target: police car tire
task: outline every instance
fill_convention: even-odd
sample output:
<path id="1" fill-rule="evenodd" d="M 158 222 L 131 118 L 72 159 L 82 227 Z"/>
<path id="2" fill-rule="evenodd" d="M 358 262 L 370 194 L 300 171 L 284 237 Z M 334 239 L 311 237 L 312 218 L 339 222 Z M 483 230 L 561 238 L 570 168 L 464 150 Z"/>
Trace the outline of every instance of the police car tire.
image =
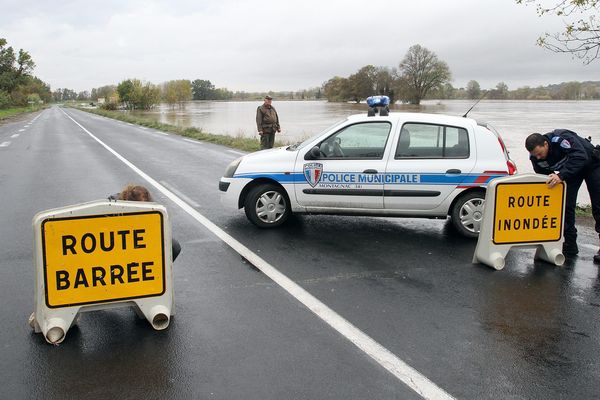
<path id="1" fill-rule="evenodd" d="M 290 202 L 286 192 L 282 187 L 271 184 L 261 184 L 251 189 L 245 198 L 244 209 L 246 215 L 249 220 L 258 227 L 263 228 L 273 228 L 282 225 L 288 218 L 291 212 Z M 269 222 L 257 214 L 257 207 L 260 201 L 264 206 L 274 208 L 278 206 L 283 206 L 282 213 L 271 212 L 272 216 L 274 213 L 274 220 Z M 264 204 L 265 200 L 270 204 Z"/>
<path id="2" fill-rule="evenodd" d="M 465 218 L 466 223 L 470 225 L 474 218 L 481 223 L 481 216 L 484 200 L 485 202 L 485 193 L 481 191 L 473 191 L 462 195 L 457 199 L 451 211 L 451 220 L 454 227 L 461 235 L 470 238 L 477 238 L 479 234 L 480 224 L 476 231 L 473 228 L 465 226 L 465 223 L 461 217 Z M 465 207 L 466 204 L 475 205 L 475 209 L 469 208 L 476 213 L 476 216 L 470 215 L 470 212 Z"/>

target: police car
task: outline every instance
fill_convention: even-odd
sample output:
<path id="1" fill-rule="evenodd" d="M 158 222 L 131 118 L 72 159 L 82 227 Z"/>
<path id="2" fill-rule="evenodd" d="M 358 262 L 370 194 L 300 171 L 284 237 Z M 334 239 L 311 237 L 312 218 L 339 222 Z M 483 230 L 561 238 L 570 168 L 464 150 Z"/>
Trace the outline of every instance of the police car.
<path id="1" fill-rule="evenodd" d="M 368 113 L 351 116 L 327 129 L 322 133 L 299 144 L 252 153 L 233 161 L 227 168 L 219 184 L 223 205 L 235 209 L 244 208 L 247 218 L 258 227 L 267 228 L 280 226 L 294 213 L 358 215 L 401 217 L 450 218 L 457 231 L 467 237 L 476 237 L 479 233 L 487 182 L 494 178 L 516 173 L 516 166 L 511 160 L 501 137 L 492 126 L 468 118 L 435 114 L 413 113 L 388 113 L 387 104 L 374 102 Z"/>

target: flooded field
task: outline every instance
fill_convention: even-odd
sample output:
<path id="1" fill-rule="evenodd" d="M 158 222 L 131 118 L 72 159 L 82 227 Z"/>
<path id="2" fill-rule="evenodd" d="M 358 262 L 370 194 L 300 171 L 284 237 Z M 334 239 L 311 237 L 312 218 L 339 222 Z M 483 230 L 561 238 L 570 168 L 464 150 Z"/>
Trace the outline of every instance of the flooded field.
<path id="1" fill-rule="evenodd" d="M 483 100 L 468 115 L 473 118 L 490 123 L 499 130 L 520 172 L 528 172 L 533 171 L 523 144 L 528 134 L 532 132 L 544 133 L 557 128 L 570 129 L 585 137 L 591 136 L 594 143 L 600 144 L 600 101 L 489 101 Z M 210 133 L 249 137 L 256 136 L 255 113 L 261 102 L 225 102 L 196 101 L 186 103 L 185 108 L 172 109 L 165 104 L 151 111 L 136 111 L 135 114 L 156 119 L 161 122 L 187 127 L 192 126 L 200 128 Z M 331 103 L 324 101 L 279 101 L 275 99 L 273 103 L 279 114 L 282 130 L 279 140 L 289 143 L 298 141 L 318 133 L 323 129 L 351 114 L 366 112 L 367 106 L 363 104 Z M 473 105 L 475 101 L 459 100 L 425 101 L 420 107 L 401 105 L 395 105 L 391 110 L 398 112 L 420 112 L 462 115 Z M 582 203 L 589 202 L 585 189 L 579 196 Z"/>

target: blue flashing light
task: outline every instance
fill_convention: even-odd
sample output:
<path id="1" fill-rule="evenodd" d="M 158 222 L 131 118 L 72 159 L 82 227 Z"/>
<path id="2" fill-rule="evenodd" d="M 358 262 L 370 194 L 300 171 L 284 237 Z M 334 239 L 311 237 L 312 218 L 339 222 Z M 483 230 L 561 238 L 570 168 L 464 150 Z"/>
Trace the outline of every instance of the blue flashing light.
<path id="1" fill-rule="evenodd" d="M 390 100 L 388 96 L 372 96 L 368 97 L 366 101 L 369 107 L 384 107 L 389 105 L 390 104 Z"/>

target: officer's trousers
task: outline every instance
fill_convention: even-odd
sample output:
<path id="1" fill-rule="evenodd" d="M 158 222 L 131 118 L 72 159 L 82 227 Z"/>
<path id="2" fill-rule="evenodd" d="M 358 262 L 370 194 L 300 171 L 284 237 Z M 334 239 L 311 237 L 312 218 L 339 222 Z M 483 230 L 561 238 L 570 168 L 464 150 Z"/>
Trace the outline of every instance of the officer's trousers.
<path id="1" fill-rule="evenodd" d="M 577 202 L 577 194 L 584 180 L 590 197 L 592 208 L 592 213 L 595 220 L 595 229 L 600 235 L 600 162 L 595 161 L 592 165 L 586 167 L 575 177 L 567 181 L 567 188 L 565 209 L 564 232 L 565 242 L 572 243 L 576 243 L 577 234 L 577 230 L 575 226 L 575 210 Z"/>

